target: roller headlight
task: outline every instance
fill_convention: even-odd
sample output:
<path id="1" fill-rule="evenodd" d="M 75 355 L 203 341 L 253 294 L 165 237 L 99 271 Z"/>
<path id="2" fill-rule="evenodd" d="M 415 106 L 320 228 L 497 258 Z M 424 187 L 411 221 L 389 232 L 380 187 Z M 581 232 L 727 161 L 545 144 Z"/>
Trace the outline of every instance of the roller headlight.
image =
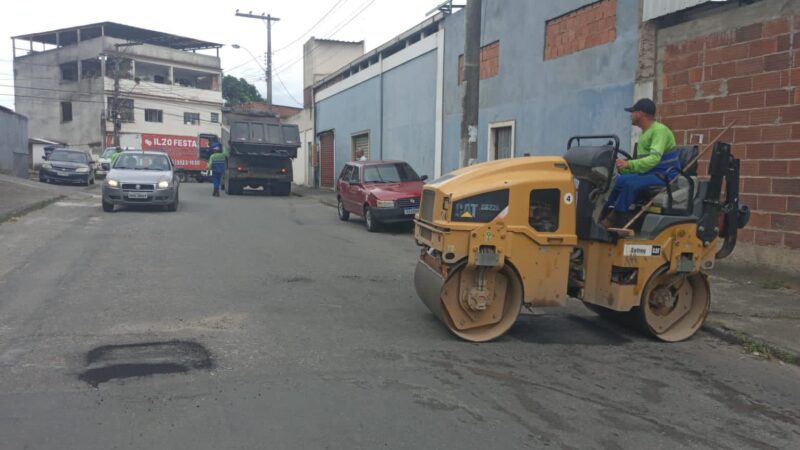
<path id="1" fill-rule="evenodd" d="M 76 169 L 76 173 L 87 173 L 91 170 L 87 167 L 80 167 Z"/>
<path id="2" fill-rule="evenodd" d="M 170 185 L 169 181 L 163 180 L 165 181 L 160 181 L 158 184 L 158 188 L 163 189 L 168 188 Z"/>
<path id="3" fill-rule="evenodd" d="M 393 201 L 377 200 L 376 204 L 378 208 L 394 208 L 395 206 L 395 202 Z"/>
<path id="4" fill-rule="evenodd" d="M 50 163 L 44 163 L 40 166 L 44 169 L 52 169 L 52 164 Z"/>
<path id="5" fill-rule="evenodd" d="M 112 179 L 108 179 L 107 182 L 108 186 L 113 187 L 119 187 L 119 182 L 116 180 Z"/>

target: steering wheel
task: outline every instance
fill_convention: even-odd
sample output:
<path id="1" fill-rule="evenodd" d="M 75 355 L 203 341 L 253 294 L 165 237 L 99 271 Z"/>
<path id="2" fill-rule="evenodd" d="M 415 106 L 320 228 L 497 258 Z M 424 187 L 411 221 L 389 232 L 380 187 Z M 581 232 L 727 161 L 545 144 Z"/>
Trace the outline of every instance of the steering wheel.
<path id="1" fill-rule="evenodd" d="M 630 160 L 634 159 L 629 153 L 620 149 L 617 149 L 617 153 L 620 154 L 625 157 L 626 160 Z"/>

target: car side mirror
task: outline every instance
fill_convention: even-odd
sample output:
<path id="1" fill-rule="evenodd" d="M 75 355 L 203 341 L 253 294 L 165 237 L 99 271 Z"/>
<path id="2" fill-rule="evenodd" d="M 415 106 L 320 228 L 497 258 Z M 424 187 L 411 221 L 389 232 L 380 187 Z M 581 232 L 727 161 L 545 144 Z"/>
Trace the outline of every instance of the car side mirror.
<path id="1" fill-rule="evenodd" d="M 48 156 L 44 155 L 40 158 L 43 160 L 47 160 L 47 157 Z"/>
<path id="2" fill-rule="evenodd" d="M 429 180 L 428 179 L 429 177 L 427 175 L 423 175 L 419 178 L 423 181 Z"/>

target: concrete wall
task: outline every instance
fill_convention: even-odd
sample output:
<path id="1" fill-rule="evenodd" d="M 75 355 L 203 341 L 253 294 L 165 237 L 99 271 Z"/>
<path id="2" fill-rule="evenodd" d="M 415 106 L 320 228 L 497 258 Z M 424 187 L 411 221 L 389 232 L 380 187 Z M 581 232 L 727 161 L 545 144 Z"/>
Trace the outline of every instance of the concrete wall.
<path id="1" fill-rule="evenodd" d="M 347 42 L 319 39 L 312 38 L 305 42 L 303 49 L 304 53 L 304 77 L 303 84 L 304 88 L 311 86 L 346 64 L 356 59 L 364 54 L 364 41 L 356 42 Z"/>
<path id="2" fill-rule="evenodd" d="M 436 50 L 425 54 L 394 69 L 384 73 L 383 86 L 383 124 L 382 159 L 394 159 L 407 161 L 421 175 L 434 176 L 435 119 L 436 71 Z M 373 159 L 377 159 L 378 154 L 373 152 Z M 377 142 L 373 148 L 377 148 Z"/>
<path id="3" fill-rule="evenodd" d="M 335 166 L 335 175 L 339 173 L 344 164 L 351 159 L 352 134 L 366 131 L 370 132 L 370 143 L 372 156 L 378 151 L 375 143 L 380 141 L 381 137 L 380 120 L 380 78 L 376 76 L 356 86 L 317 103 L 316 108 L 316 133 L 334 130 Z"/>
<path id="4" fill-rule="evenodd" d="M 0 172 L 14 175 L 23 178 L 28 178 L 28 121 L 26 117 L 0 108 Z"/>
<path id="5" fill-rule="evenodd" d="M 299 127 L 301 147 L 298 150 L 297 158 L 293 159 L 293 183 L 300 185 L 313 185 L 313 175 L 310 170 L 311 166 L 311 154 L 309 149 L 313 148 L 314 140 L 312 109 L 307 109 L 285 119 L 287 123 L 295 124 Z"/>
<path id="6" fill-rule="evenodd" d="M 82 148 L 89 149 L 85 144 L 102 142 L 101 115 L 104 109 L 104 98 L 102 77 L 93 78 L 72 82 L 61 81 L 60 64 L 97 57 L 104 49 L 104 41 L 101 37 L 58 49 L 31 54 L 14 60 L 15 83 L 15 102 L 16 110 L 29 118 L 29 129 L 31 136 L 44 139 L 65 142 Z M 66 123 L 61 122 L 61 102 L 72 102 L 73 121 Z"/>
<path id="7" fill-rule="evenodd" d="M 618 134 L 624 144 L 632 132 L 628 116 L 622 109 L 633 101 L 638 49 L 639 0 L 619 0 L 617 7 L 617 33 L 614 42 L 546 61 L 543 54 L 545 22 L 592 2 L 584 0 L 564 0 L 556 2 L 535 2 L 484 0 L 482 46 L 500 40 L 500 66 L 498 75 L 481 81 L 478 148 L 478 160 L 485 161 L 488 153 L 488 129 L 491 122 L 515 121 L 515 154 L 553 155 L 564 153 L 568 138 L 573 134 Z M 444 68 L 444 112 L 443 173 L 457 168 L 460 131 L 462 87 L 458 85 L 458 56 L 464 52 L 464 14 L 462 10 L 444 21 L 445 41 Z"/>

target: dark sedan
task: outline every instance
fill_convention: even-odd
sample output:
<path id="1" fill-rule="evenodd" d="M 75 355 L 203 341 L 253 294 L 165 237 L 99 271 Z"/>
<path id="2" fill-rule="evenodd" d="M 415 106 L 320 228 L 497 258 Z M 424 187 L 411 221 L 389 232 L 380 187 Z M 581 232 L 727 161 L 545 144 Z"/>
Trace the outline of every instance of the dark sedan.
<path id="1" fill-rule="evenodd" d="M 42 182 L 60 182 L 81 184 L 87 186 L 94 183 L 95 180 L 93 162 L 92 158 L 86 151 L 57 148 L 53 150 L 46 160 L 41 166 L 39 173 L 39 180 Z"/>

